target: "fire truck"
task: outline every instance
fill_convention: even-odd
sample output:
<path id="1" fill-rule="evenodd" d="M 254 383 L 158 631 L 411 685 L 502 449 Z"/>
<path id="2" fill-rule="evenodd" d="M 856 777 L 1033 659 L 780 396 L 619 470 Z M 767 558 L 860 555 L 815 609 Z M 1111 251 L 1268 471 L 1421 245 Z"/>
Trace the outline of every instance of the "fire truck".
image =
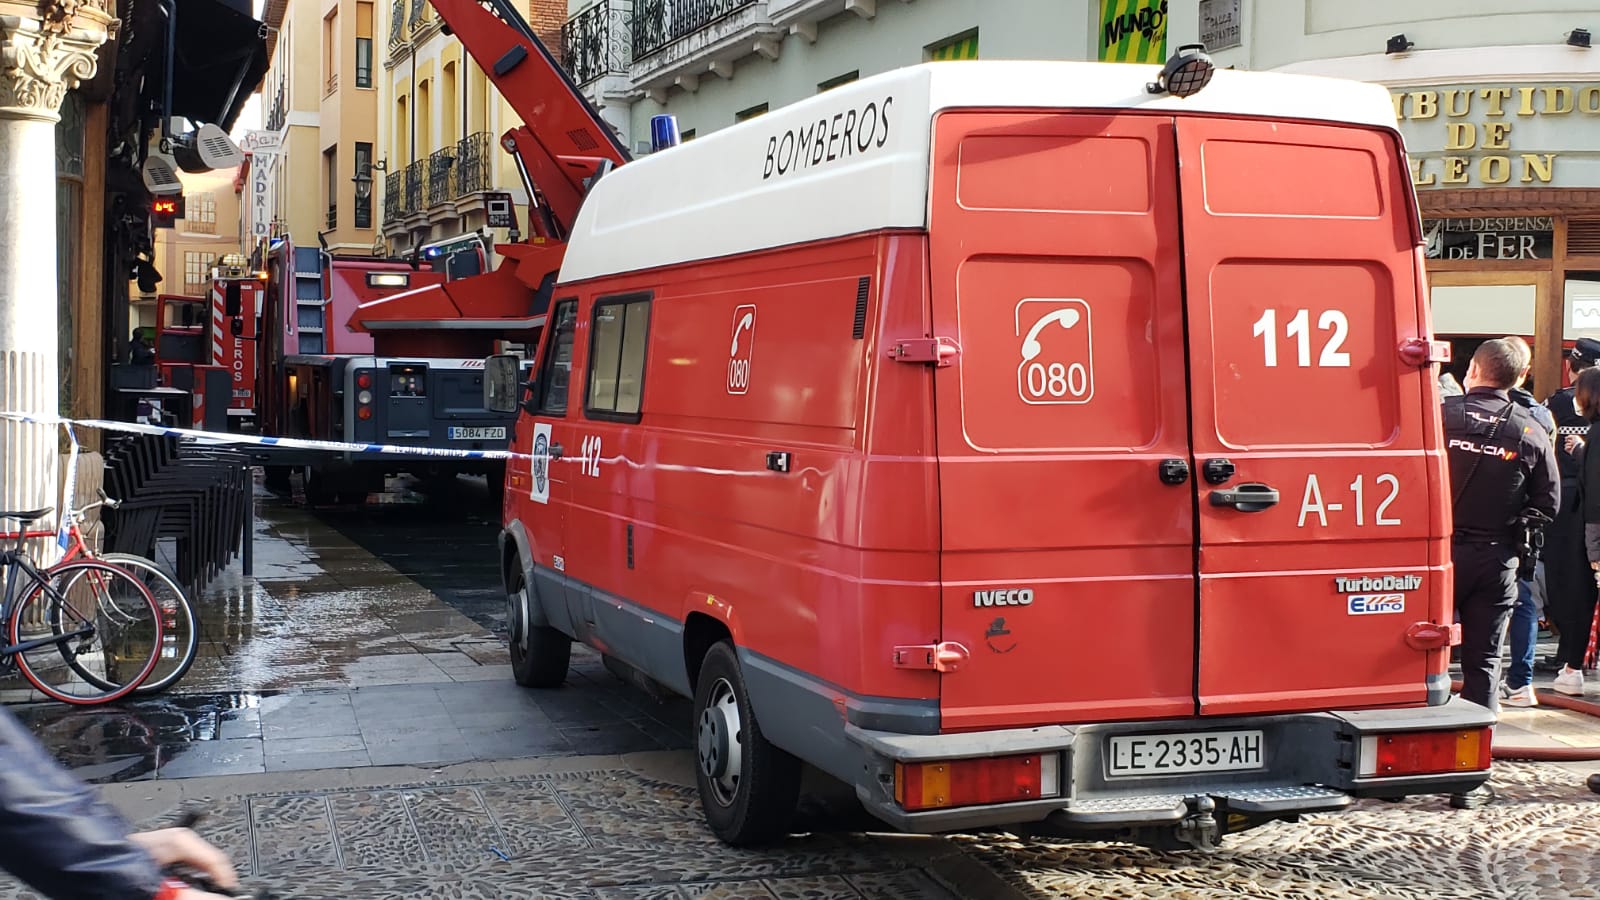
<path id="1" fill-rule="evenodd" d="M 1164 67 L 1021 61 L 936 63 L 878 74 L 632 164 L 506 0 L 430 0 L 527 123 L 503 138 L 527 179 L 537 242 L 514 250 L 498 272 L 395 298 L 395 305 L 549 309 L 532 378 L 517 355 L 486 361 L 486 406 L 517 411 L 500 543 L 514 678 L 530 688 L 564 683 L 574 641 L 596 648 L 615 672 L 693 700 L 697 783 L 708 825 L 729 844 L 759 844 L 786 834 L 806 762 L 848 784 L 872 815 L 911 833 L 987 828 L 1199 848 L 1268 822 L 1345 809 L 1357 798 L 1472 791 L 1489 777 L 1494 713 L 1451 694 L 1452 580 L 1437 367 L 1450 353 L 1431 331 L 1418 211 L 1388 96 L 1380 86 L 1266 73 L 1217 72 L 1201 47 L 1182 47 Z M 1273 186 L 1308 167 L 1321 173 L 1316 188 L 1286 193 Z"/>
<path id="2" fill-rule="evenodd" d="M 264 285 L 258 273 L 242 265 L 230 263 L 213 269 L 212 288 L 206 297 L 159 294 L 155 348 L 160 384 L 191 393 L 191 420 L 182 424 L 207 430 L 237 432 L 254 430 L 256 405 L 256 332 Z"/>
<path id="3" fill-rule="evenodd" d="M 482 474 L 496 496 L 504 483 L 502 462 L 407 453 L 401 448 L 483 450 L 505 449 L 512 416 L 485 410 L 482 399 L 483 358 L 501 341 L 516 337 L 515 322 L 493 329 L 451 310 L 432 309 L 427 318 L 415 318 L 392 301 L 446 283 L 445 258 L 425 267 L 417 261 L 343 258 L 281 239 L 269 246 L 263 256 L 264 296 L 259 325 L 259 420 L 261 433 L 278 437 L 363 444 L 364 450 L 338 453 L 271 448 L 260 451 L 271 485 L 282 488 L 291 472 L 302 473 L 308 503 L 353 502 L 381 489 L 386 475 L 406 473 L 428 480 L 449 479 L 458 474 Z"/>

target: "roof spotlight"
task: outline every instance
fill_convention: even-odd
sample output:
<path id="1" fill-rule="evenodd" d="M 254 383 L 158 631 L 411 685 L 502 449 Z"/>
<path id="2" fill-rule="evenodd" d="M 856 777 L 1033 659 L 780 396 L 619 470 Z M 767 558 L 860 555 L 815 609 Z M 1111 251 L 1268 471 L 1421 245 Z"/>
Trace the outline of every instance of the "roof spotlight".
<path id="1" fill-rule="evenodd" d="M 1167 93 L 1182 98 L 1195 94 L 1208 84 L 1214 74 L 1215 65 L 1205 51 L 1204 45 L 1199 43 L 1180 46 L 1163 68 L 1156 81 L 1148 84 L 1146 89 L 1153 94 Z"/>
<path id="2" fill-rule="evenodd" d="M 1568 34 L 1566 41 L 1568 45 L 1578 48 L 1591 48 L 1591 34 L 1586 28 L 1576 28 Z"/>
<path id="3" fill-rule="evenodd" d="M 1408 40 L 1405 34 L 1401 33 L 1393 36 L 1388 39 L 1386 47 L 1386 53 L 1391 54 L 1404 53 L 1414 46 L 1414 42 Z"/>

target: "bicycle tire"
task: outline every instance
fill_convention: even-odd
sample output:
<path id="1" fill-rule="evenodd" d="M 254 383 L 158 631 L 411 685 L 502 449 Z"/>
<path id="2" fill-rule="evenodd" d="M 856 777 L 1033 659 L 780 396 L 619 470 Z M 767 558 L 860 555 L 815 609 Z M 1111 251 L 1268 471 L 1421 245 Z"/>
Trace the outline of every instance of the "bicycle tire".
<path id="1" fill-rule="evenodd" d="M 123 553 L 109 553 L 95 556 L 96 561 L 105 562 L 126 570 L 141 580 L 150 591 L 163 611 L 162 626 L 163 648 L 154 671 L 132 692 L 137 696 L 152 696 L 167 690 L 186 675 L 197 657 L 199 630 L 191 601 L 173 576 L 161 565 L 146 557 Z M 105 690 L 115 686 L 100 681 L 91 670 L 74 668 L 81 677 Z M 170 661 L 165 654 L 168 647 L 173 647 L 175 655 Z M 173 611 L 167 608 L 170 603 L 176 607 Z"/>
<path id="2" fill-rule="evenodd" d="M 142 581 L 124 569 L 99 561 L 77 561 L 56 566 L 42 573 L 44 580 L 34 579 L 23 599 L 15 607 L 7 627 L 10 642 L 13 647 L 35 637 L 24 637 L 24 623 L 44 622 L 59 640 L 27 650 L 17 651 L 12 655 L 22 676 L 44 695 L 71 705 L 88 706 L 112 702 L 131 694 L 155 668 L 161 649 L 161 609 L 154 596 Z M 69 648 L 62 620 L 66 613 L 86 622 L 86 617 L 73 606 L 67 594 L 80 578 L 96 571 L 110 583 L 131 586 L 131 592 L 123 597 L 141 602 L 151 624 L 150 630 L 140 632 L 149 638 L 148 652 L 133 651 L 124 666 L 133 673 L 133 677 L 111 683 L 109 676 L 89 682 L 99 693 L 86 696 L 73 695 L 60 690 L 45 677 L 49 658 L 60 658 L 80 678 L 83 647 L 92 646 L 93 636 L 88 642 Z M 117 660 L 122 658 L 107 653 L 112 641 L 103 636 L 101 658 Z M 29 613 L 42 598 L 46 602 L 42 612 Z M 96 622 L 104 618 L 98 613 L 107 604 L 97 602 Z M 91 634 L 99 636 L 97 627 L 91 626 Z M 46 594 L 47 585 L 56 596 Z"/>

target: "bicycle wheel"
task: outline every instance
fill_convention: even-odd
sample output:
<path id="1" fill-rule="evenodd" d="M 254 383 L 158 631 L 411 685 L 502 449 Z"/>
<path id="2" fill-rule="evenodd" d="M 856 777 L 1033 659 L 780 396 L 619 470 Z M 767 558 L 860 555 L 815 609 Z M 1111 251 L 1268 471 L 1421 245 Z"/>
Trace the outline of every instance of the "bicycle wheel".
<path id="1" fill-rule="evenodd" d="M 200 632 L 200 623 L 190 598 L 168 569 L 151 559 L 131 554 L 113 553 L 103 555 L 102 560 L 125 569 L 140 579 L 151 592 L 162 610 L 162 631 L 163 649 L 155 670 L 134 692 L 138 695 L 151 695 L 166 690 L 183 678 L 193 665 L 197 655 Z"/>
<path id="2" fill-rule="evenodd" d="M 41 693 L 62 702 L 78 705 L 92 705 L 116 700 L 133 692 L 154 669 L 161 650 L 161 609 L 153 595 L 138 578 L 118 567 L 98 562 L 81 561 L 61 565 L 43 573 L 43 581 L 36 581 L 14 611 L 9 626 L 11 644 L 15 647 L 37 641 L 37 646 L 16 650 L 14 656 L 22 675 Z M 82 677 L 85 670 L 94 674 L 93 681 Z"/>
<path id="3" fill-rule="evenodd" d="M 100 556 L 97 560 L 122 568 L 141 581 L 155 598 L 162 614 L 162 648 L 155 669 L 133 692 L 138 696 L 150 696 L 166 690 L 183 678 L 193 664 L 197 654 L 199 638 L 198 622 L 189 599 L 174 577 L 161 565 L 145 557 L 132 554 L 110 553 Z M 83 668 L 78 674 L 91 683 L 108 690 L 115 686 L 98 681 L 94 672 Z"/>

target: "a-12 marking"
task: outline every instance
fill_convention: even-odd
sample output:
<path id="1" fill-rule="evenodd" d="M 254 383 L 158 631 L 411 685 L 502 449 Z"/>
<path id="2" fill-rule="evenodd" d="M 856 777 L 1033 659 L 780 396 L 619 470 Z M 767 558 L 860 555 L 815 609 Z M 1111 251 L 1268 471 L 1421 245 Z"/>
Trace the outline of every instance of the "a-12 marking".
<path id="1" fill-rule="evenodd" d="M 1297 525 L 1305 528 L 1308 516 L 1314 515 L 1321 527 L 1328 527 L 1327 513 L 1342 512 L 1346 506 L 1342 503 L 1330 503 L 1325 501 L 1318 477 L 1315 473 L 1308 473 Z M 1381 473 L 1372 480 L 1378 488 L 1377 493 L 1386 487 L 1388 492 L 1377 502 L 1373 517 L 1373 523 L 1379 526 L 1396 526 L 1401 524 L 1400 518 L 1389 516 L 1389 508 L 1398 497 L 1400 486 L 1399 479 L 1393 473 Z M 1367 500 L 1365 475 L 1357 475 L 1348 488 L 1354 496 L 1354 516 L 1356 527 L 1367 525 Z"/>

